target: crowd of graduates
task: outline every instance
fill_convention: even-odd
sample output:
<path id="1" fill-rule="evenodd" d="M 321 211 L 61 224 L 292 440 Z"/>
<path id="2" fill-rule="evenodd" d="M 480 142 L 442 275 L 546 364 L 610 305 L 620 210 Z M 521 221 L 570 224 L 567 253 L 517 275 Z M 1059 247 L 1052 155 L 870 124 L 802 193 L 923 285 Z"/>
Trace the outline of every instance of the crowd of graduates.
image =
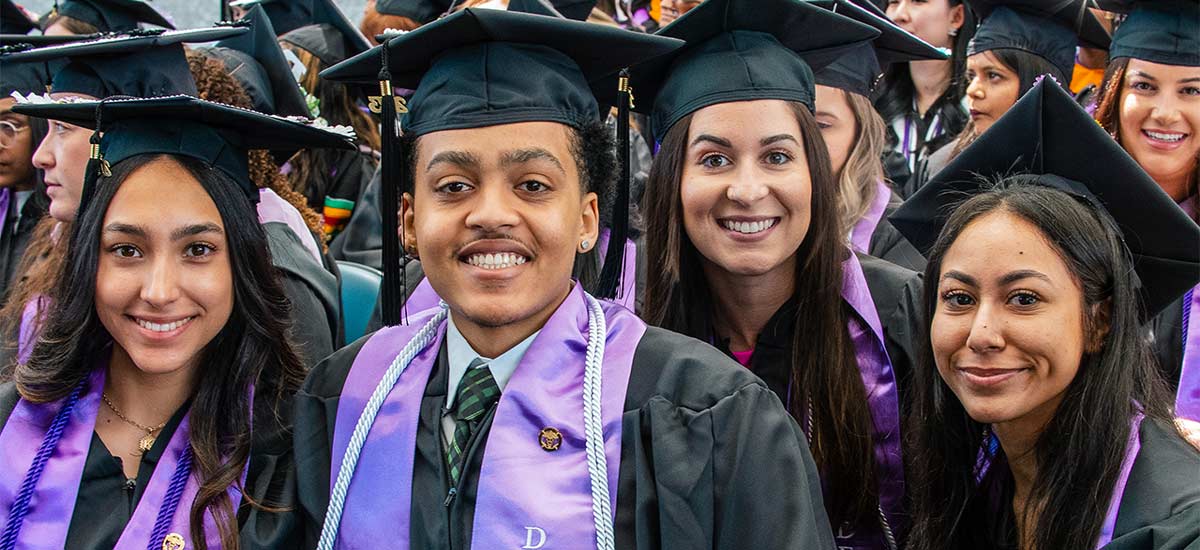
<path id="1" fill-rule="evenodd" d="M 1200 550 L 1200 320 L 1200 205 L 1200 0 L 370 0 L 356 25 L 332 0 L 222 0 L 211 26 L 178 30 L 160 8 L 140 0 L 60 0 L 44 15 L 0 0 L 0 475 L 0 549 L 523 549 Z"/>

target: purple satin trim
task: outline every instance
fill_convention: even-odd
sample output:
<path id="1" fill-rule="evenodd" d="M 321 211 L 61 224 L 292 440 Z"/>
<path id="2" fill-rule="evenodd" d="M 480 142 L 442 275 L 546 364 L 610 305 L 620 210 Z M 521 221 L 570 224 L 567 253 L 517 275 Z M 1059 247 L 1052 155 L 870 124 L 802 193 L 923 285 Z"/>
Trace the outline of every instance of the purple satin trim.
<path id="1" fill-rule="evenodd" d="M 98 368 L 89 376 L 87 388 L 76 404 L 60 441 L 47 463 L 29 505 L 29 509 L 16 542 L 16 547 L 31 550 L 64 549 L 70 519 L 73 513 L 83 471 L 89 449 L 107 368 Z M 0 434 L 0 470 L 7 473 L 0 477 L 0 508 L 6 512 L 11 508 L 25 476 L 51 423 L 65 400 L 36 405 L 20 398 Z"/>
<path id="2" fill-rule="evenodd" d="M 421 401 L 426 384 L 435 364 L 445 332 L 444 322 L 432 343 L 415 356 L 382 405 L 363 446 L 355 472 L 347 491 L 336 547 L 343 550 L 372 549 L 378 546 L 380 533 L 386 533 L 392 547 L 408 549 L 413 464 Z M 370 336 L 357 355 L 345 382 L 339 400 L 332 447 L 331 490 L 358 419 L 375 388 L 400 351 L 439 310 L 427 309 L 411 316 L 408 324 L 382 328 Z"/>
<path id="3" fill-rule="evenodd" d="M 79 400 L 67 426 L 39 481 L 18 540 L 18 548 L 51 549 L 64 547 L 92 437 L 108 368 L 107 357 L 90 375 L 86 392 Z M 146 547 L 172 475 L 184 450 L 189 444 L 189 415 L 185 415 L 172 436 L 114 550 L 140 550 Z M 0 435 L 0 468 L 11 473 L 27 471 L 50 422 L 61 407 L 61 401 L 48 404 L 32 404 L 21 398 Z M 192 474 L 186 484 L 169 532 L 181 534 L 192 548 L 189 516 L 198 489 L 198 479 Z M 0 482 L 0 509 L 9 510 L 24 475 L 6 475 Z M 205 515 L 205 533 L 209 548 L 220 549 L 220 538 L 212 516 Z M 241 495 L 235 486 L 228 491 L 234 503 L 241 503 Z M 246 473 L 244 469 L 242 481 L 244 485 Z"/>
<path id="4" fill-rule="evenodd" d="M 1188 419 L 1200 421 L 1200 295 L 1200 285 L 1187 294 L 1191 302 L 1183 304 L 1186 321 L 1181 329 L 1184 343 L 1182 369 L 1176 399 L 1176 415 Z"/>
<path id="5" fill-rule="evenodd" d="M 851 246 L 856 252 L 869 253 L 871 239 L 877 227 L 885 212 L 891 197 L 891 190 L 883 181 L 876 183 L 876 195 L 871 205 L 864 215 L 853 228 L 851 234 Z"/>
<path id="6" fill-rule="evenodd" d="M 28 301 L 22 311 L 21 322 L 19 329 L 17 359 L 19 363 L 23 364 L 27 362 L 32 353 L 40 329 L 38 315 L 39 308 L 48 306 L 49 298 L 42 294 L 38 294 Z"/>
<path id="7" fill-rule="evenodd" d="M 9 188 L 5 187 L 0 189 L 0 230 L 6 229 L 7 216 L 9 208 L 10 202 L 12 199 L 12 193 Z"/>
<path id="8" fill-rule="evenodd" d="M 1115 486 L 1096 547 L 1098 549 L 1103 547 L 1110 543 L 1114 537 L 1117 518 L 1123 497 L 1132 469 L 1140 450 L 1140 426 L 1144 417 L 1139 413 L 1134 416 L 1132 421 L 1125 455 L 1121 466 L 1121 470 Z"/>
<path id="9" fill-rule="evenodd" d="M 620 305 L 631 311 L 635 311 L 637 295 L 636 284 L 636 273 L 637 251 L 636 244 L 631 240 L 627 240 L 624 252 L 624 260 L 621 278 L 620 294 L 613 300 L 606 300 Z M 418 312 L 438 307 L 441 300 L 430 284 L 427 278 L 423 278 L 404 304 L 409 313 Z M 602 229 L 598 241 L 596 249 L 602 251 L 607 250 L 608 234 L 608 229 Z"/>
<path id="10" fill-rule="evenodd" d="M 308 227 L 299 211 L 292 205 L 283 199 L 272 190 L 263 188 L 259 191 L 260 199 L 257 208 L 260 225 L 273 222 L 286 224 L 298 238 L 302 244 L 318 264 L 322 264 L 321 253 Z"/>
<path id="11" fill-rule="evenodd" d="M 579 545 L 581 541 L 594 541 L 590 487 L 584 448 L 582 402 L 583 358 L 587 343 L 587 307 L 582 289 L 578 285 L 544 326 L 504 389 L 488 438 L 477 497 L 472 548 L 519 548 L 526 543 L 526 527 L 536 527 L 546 532 L 546 548 Z M 415 358 L 386 399 L 366 440 L 346 498 L 337 545 L 340 549 L 377 548 L 380 532 L 388 533 L 389 545 L 408 548 L 412 486 L 411 481 L 421 398 L 437 357 L 445 329 L 443 324 L 436 339 Z M 602 302 L 608 325 L 604 365 L 602 414 L 610 491 L 614 509 L 620 460 L 621 417 L 634 352 L 646 326 L 625 308 Z M 357 355 L 339 401 L 332 453 L 333 464 L 340 464 L 357 420 L 373 390 L 400 350 L 437 311 L 428 309 L 413 316 L 409 325 L 384 328 L 371 337 Z M 562 446 L 555 452 L 543 451 L 538 442 L 539 431 L 552 426 L 563 434 Z"/>
<path id="12" fill-rule="evenodd" d="M 640 9 L 632 15 L 633 22 L 638 25 L 642 26 L 652 18 L 646 9 Z"/>
<path id="13" fill-rule="evenodd" d="M 849 321 L 848 328 L 864 385 L 875 428 L 874 445 L 881 506 L 894 533 L 902 531 L 904 504 L 905 484 L 901 446 L 900 411 L 895 375 L 884 342 L 883 329 L 858 258 L 853 254 L 843 263 L 844 279 L 842 293 L 844 299 L 858 315 Z M 880 542 L 876 532 L 838 537 L 838 544 L 866 548 L 874 547 Z"/>
<path id="14" fill-rule="evenodd" d="M 578 284 L 538 334 L 504 390 L 488 436 L 476 505 L 476 512 L 471 544 L 475 549 L 518 548 L 527 542 L 527 527 L 535 527 L 545 533 L 544 547 L 595 546 L 596 534 L 592 517 L 592 497 L 584 439 L 583 378 L 588 335 L 587 300 Z M 603 363 L 601 411 L 611 509 L 616 510 L 618 480 L 621 452 L 621 423 L 634 352 L 647 326 L 624 306 L 601 302 L 608 323 Z M 538 432 L 550 426 L 562 432 L 562 445 L 557 451 L 547 452 L 538 445 Z"/>

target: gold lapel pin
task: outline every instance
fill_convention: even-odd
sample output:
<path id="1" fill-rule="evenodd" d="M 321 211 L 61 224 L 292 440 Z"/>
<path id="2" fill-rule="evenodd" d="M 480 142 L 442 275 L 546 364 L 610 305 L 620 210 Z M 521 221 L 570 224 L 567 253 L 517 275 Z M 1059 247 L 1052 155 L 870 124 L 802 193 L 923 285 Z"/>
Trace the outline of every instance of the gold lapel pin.
<path id="1" fill-rule="evenodd" d="M 561 446 L 562 442 L 562 435 L 560 431 L 553 427 L 546 427 L 539 432 L 538 439 L 540 446 L 544 451 L 551 452 L 558 450 Z"/>
<path id="2" fill-rule="evenodd" d="M 185 540 L 182 535 L 175 533 L 169 533 L 164 539 L 162 546 L 162 550 L 184 550 L 185 546 Z"/>

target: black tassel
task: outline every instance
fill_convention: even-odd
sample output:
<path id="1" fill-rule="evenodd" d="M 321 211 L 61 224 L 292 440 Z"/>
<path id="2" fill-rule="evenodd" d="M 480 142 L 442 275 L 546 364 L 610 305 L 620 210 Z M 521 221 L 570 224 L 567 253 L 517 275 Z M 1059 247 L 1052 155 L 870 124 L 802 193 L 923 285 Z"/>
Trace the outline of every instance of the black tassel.
<path id="1" fill-rule="evenodd" d="M 95 117 L 95 128 L 89 139 L 90 145 L 90 154 L 85 168 L 84 181 L 76 217 L 81 217 L 95 193 L 96 181 L 100 176 L 111 177 L 111 169 L 109 163 L 102 156 L 100 146 L 101 142 L 102 112 L 105 100 L 101 100 L 96 108 Z"/>
<path id="2" fill-rule="evenodd" d="M 401 261 L 401 244 L 398 232 L 399 224 L 397 212 L 400 182 L 402 161 L 397 130 L 395 101 L 392 91 L 388 58 L 388 48 L 386 44 L 381 48 L 382 66 L 378 76 L 380 87 L 380 112 L 382 119 L 382 131 L 380 212 L 383 221 L 382 258 L 384 278 L 381 289 L 382 319 L 383 326 L 395 326 L 401 323 L 401 304 L 405 297 L 402 293 L 404 273 Z"/>
<path id="3" fill-rule="evenodd" d="M 615 201 L 613 207 L 609 237 L 596 295 L 601 298 L 612 298 L 621 297 L 624 251 L 628 234 L 630 189 L 631 179 L 629 143 L 629 111 L 633 101 L 632 90 L 629 84 L 629 72 L 624 68 L 619 75 L 617 115 L 617 142 L 619 170 Z"/>

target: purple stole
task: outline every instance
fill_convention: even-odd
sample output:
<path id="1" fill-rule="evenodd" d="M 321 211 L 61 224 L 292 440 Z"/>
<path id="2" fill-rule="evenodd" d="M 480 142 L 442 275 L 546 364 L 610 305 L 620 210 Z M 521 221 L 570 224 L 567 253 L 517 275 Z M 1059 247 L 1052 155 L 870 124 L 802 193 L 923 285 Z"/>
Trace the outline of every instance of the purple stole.
<path id="1" fill-rule="evenodd" d="M 875 462 L 881 511 L 895 535 L 903 530 L 905 485 L 901 445 L 899 400 L 894 372 L 885 347 L 882 325 L 870 294 L 866 279 L 857 256 L 852 253 L 843 264 L 844 279 L 842 292 L 843 298 L 854 310 L 857 315 L 849 320 L 848 327 L 875 428 L 874 438 Z M 876 533 L 846 533 L 836 532 L 838 548 L 875 548 L 879 540 Z"/>
<path id="2" fill-rule="evenodd" d="M 888 185 L 881 181 L 876 184 L 876 195 L 869 208 L 852 230 L 850 238 L 851 247 L 856 251 L 869 254 L 870 242 L 872 237 L 885 212 L 891 197 L 891 190 Z"/>
<path id="3" fill-rule="evenodd" d="M 43 319 L 39 318 L 39 309 L 48 309 L 49 303 L 49 297 L 43 294 L 37 294 L 25 304 L 21 317 L 21 323 L 19 328 L 17 358 L 18 362 L 23 364 L 27 362 L 32 353 L 40 328 L 40 324 Z"/>
<path id="4" fill-rule="evenodd" d="M 272 190 L 264 188 L 259 190 L 260 199 L 257 208 L 260 225 L 273 222 L 287 225 L 296 235 L 307 251 L 311 253 L 318 264 L 323 266 L 321 252 L 302 216 L 295 207 L 283 199 Z"/>
<path id="5" fill-rule="evenodd" d="M 631 240 L 627 240 L 624 252 L 624 259 L 620 293 L 617 298 L 611 301 L 623 306 L 631 311 L 635 311 L 637 294 L 636 285 L 636 271 L 637 251 L 636 244 Z M 417 312 L 438 307 L 440 302 L 440 298 L 430 284 L 427 278 L 423 278 L 405 303 L 405 308 L 410 312 Z M 600 251 L 606 250 L 609 233 L 609 229 L 602 229 L 597 247 Z"/>
<path id="6" fill-rule="evenodd" d="M 1196 293 L 1199 286 L 1188 291 L 1183 301 L 1181 336 L 1183 347 L 1182 369 L 1176 396 L 1176 416 L 1200 422 L 1200 294 Z"/>
<path id="7" fill-rule="evenodd" d="M 68 422 L 37 483 L 16 543 L 17 548 L 35 550 L 64 548 L 94 430 L 107 372 L 106 360 L 90 374 L 84 390 L 70 413 Z M 0 469 L 8 473 L 0 481 L 0 515 L 7 516 L 10 511 L 49 427 L 62 408 L 66 399 L 44 404 L 34 404 L 22 399 L 17 404 L 0 434 Z M 185 451 L 189 448 L 189 412 L 176 428 L 114 550 L 140 550 L 146 548 L 154 530 L 159 511 L 166 504 L 169 487 Z M 198 490 L 197 476 L 189 474 L 166 533 L 182 535 L 187 548 L 192 548 L 189 513 Z M 220 549 L 220 536 L 211 515 L 206 513 L 204 530 L 209 548 Z M 241 503 L 241 493 L 232 486 L 228 492 L 234 503 Z"/>
<path id="8" fill-rule="evenodd" d="M 478 491 L 471 546 L 476 549 L 533 547 L 560 548 L 577 545 L 592 546 L 596 540 L 583 425 L 583 375 L 588 336 L 588 306 L 583 291 L 577 284 L 541 330 L 504 389 L 488 433 Z M 365 441 L 346 497 L 336 546 L 341 549 L 377 548 L 383 532 L 392 548 L 409 548 L 413 466 L 421 400 L 445 335 L 444 321 L 433 341 L 415 357 L 386 398 Z M 647 326 L 623 307 L 601 301 L 607 323 L 602 382 L 602 420 L 611 505 L 616 508 L 624 400 L 636 347 Z M 339 468 L 354 428 L 370 396 L 398 353 L 439 310 L 432 309 L 413 314 L 408 325 L 384 328 L 371 336 L 356 356 L 339 401 L 332 448 L 332 464 Z M 556 428 L 561 434 L 561 447 L 549 453 L 539 443 L 539 433 L 545 428 Z M 339 472 L 331 474 L 331 488 Z"/>
<path id="9" fill-rule="evenodd" d="M 1135 461 L 1140 450 L 1140 426 L 1143 420 L 1143 415 L 1138 412 L 1131 421 L 1131 426 L 1126 449 L 1118 479 L 1116 481 L 1111 499 L 1096 547 L 1098 549 L 1103 547 L 1110 543 L 1115 533 L 1115 528 L 1118 514 L 1125 490 Z"/>

